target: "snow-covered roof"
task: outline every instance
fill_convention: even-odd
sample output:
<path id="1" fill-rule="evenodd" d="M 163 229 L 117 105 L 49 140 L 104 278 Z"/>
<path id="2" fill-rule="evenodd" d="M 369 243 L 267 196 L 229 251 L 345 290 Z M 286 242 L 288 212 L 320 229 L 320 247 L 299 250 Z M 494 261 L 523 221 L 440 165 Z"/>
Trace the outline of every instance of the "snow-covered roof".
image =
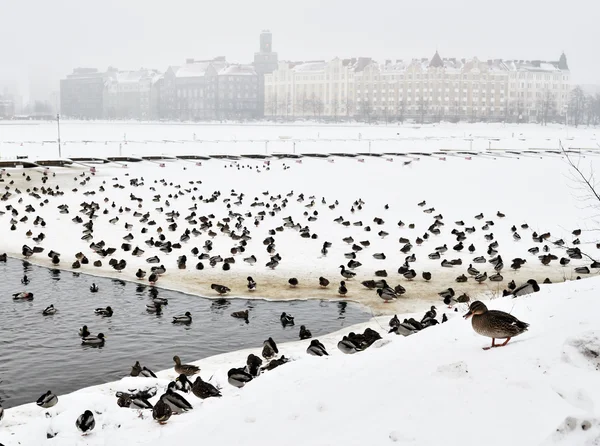
<path id="1" fill-rule="evenodd" d="M 218 74 L 221 75 L 242 75 L 247 76 L 256 75 L 256 71 L 252 65 L 232 64 L 221 69 Z"/>
<path id="2" fill-rule="evenodd" d="M 307 72 L 324 71 L 326 66 L 327 66 L 327 62 L 323 61 L 310 61 L 312 62 L 307 62 L 299 64 L 293 67 L 293 71 L 298 72 Z"/>

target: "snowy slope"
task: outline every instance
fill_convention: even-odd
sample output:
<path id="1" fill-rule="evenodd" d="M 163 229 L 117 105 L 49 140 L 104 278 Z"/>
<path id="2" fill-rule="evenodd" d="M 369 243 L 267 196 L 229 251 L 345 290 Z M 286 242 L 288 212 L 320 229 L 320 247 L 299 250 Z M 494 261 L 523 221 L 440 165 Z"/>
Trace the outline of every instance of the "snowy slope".
<path id="1" fill-rule="evenodd" d="M 528 332 L 512 340 L 506 347 L 484 351 L 490 340 L 477 336 L 462 316 L 464 309 L 450 315 L 450 321 L 407 338 L 385 334 L 379 323 L 386 325 L 386 317 L 368 324 L 383 334 L 383 338 L 366 351 L 353 355 L 343 355 L 335 346 L 345 332 L 320 338 L 330 353 L 330 357 L 310 357 L 304 351 L 309 341 L 280 345 L 280 352 L 294 361 L 264 374 L 239 390 L 227 384 L 226 373 L 230 367 L 242 365 L 249 351 L 238 352 L 198 361 L 203 378 L 223 386 L 223 398 L 202 402 L 192 395 L 186 396 L 195 408 L 192 412 L 174 417 L 163 427 L 153 421 L 148 410 L 144 413 L 117 407 L 114 391 L 139 388 L 156 383 L 163 386 L 176 376 L 172 369 L 159 373 L 159 379 L 130 378 L 60 396 L 58 405 L 46 411 L 31 404 L 7 410 L 0 426 L 0 442 L 7 444 L 35 445 L 43 442 L 48 432 L 56 435 L 51 444 L 64 445 L 144 444 L 161 445 L 200 441 L 204 444 L 288 445 L 383 445 L 395 443 L 417 445 L 445 444 L 450 445 L 593 445 L 600 440 L 598 375 L 600 339 L 597 323 L 599 278 L 553 285 L 533 295 L 515 300 L 503 298 L 488 303 L 489 307 L 508 311 L 532 325 Z M 81 438 L 74 425 L 75 418 L 87 408 L 96 411 L 96 428 L 89 436 Z M 252 353 L 261 354 L 258 346 Z"/>

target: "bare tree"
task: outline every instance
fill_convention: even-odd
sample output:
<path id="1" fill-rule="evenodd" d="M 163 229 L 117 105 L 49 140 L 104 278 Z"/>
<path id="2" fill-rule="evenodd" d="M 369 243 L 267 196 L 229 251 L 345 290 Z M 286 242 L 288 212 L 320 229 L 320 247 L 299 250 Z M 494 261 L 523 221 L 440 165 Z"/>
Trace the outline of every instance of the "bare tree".
<path id="1" fill-rule="evenodd" d="M 373 108 L 371 103 L 369 99 L 365 99 L 361 104 L 361 113 L 366 121 L 370 123 L 372 112 L 373 114 Z"/>
<path id="2" fill-rule="evenodd" d="M 428 109 L 428 105 L 424 98 L 423 94 L 422 92 L 417 102 L 418 111 L 420 119 L 420 123 L 423 124 L 424 122 L 424 117 L 427 113 Z"/>
<path id="3" fill-rule="evenodd" d="M 332 100 L 331 103 L 331 114 L 335 122 L 336 121 L 337 121 L 338 114 L 340 106 L 340 102 L 338 99 L 337 95 L 335 95 Z"/>
<path id="4" fill-rule="evenodd" d="M 353 112 L 353 102 L 350 96 L 346 95 L 345 100 L 344 106 L 345 110 L 346 117 L 349 118 Z"/>
<path id="5" fill-rule="evenodd" d="M 323 111 L 324 105 L 322 100 L 313 93 L 311 99 L 311 103 L 312 107 L 313 117 L 320 117 Z"/>
<path id="6" fill-rule="evenodd" d="M 576 127 L 582 123 L 584 118 L 585 106 L 586 99 L 585 94 L 580 86 L 576 86 L 571 92 L 569 103 L 569 119 L 570 123 Z"/>
<path id="7" fill-rule="evenodd" d="M 538 120 L 542 126 L 546 126 L 549 118 L 554 115 L 554 96 L 550 90 L 545 90 L 541 95 L 537 102 Z"/>

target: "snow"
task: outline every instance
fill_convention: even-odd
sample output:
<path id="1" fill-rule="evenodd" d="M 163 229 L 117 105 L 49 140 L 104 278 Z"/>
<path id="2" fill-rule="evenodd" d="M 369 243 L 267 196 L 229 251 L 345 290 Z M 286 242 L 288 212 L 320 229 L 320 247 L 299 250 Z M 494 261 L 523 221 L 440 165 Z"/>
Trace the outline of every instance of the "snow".
<path id="1" fill-rule="evenodd" d="M 551 242 L 562 237 L 570 247 L 574 228 L 583 228 L 580 248 L 594 256 L 596 243 L 594 214 L 561 156 L 506 156 L 502 152 L 488 156 L 397 156 L 288 160 L 271 159 L 270 171 L 261 161 L 243 159 L 239 162 L 212 160 L 200 163 L 176 161 L 96 165 L 97 174 L 81 186 L 90 166 L 50 169 L 49 185 L 66 191 L 64 196 L 50 197 L 46 206 L 24 193 L 6 201 L 21 212 L 29 202 L 46 221 L 44 248 L 62 252 L 60 268 L 69 268 L 76 252 L 83 251 L 91 260 L 80 271 L 132 280 L 138 267 L 149 269 L 144 259 L 157 254 L 168 269 L 158 285 L 212 297 L 210 282 L 224 283 L 232 289 L 232 296 L 247 296 L 245 277 L 252 274 L 259 287 L 251 297 L 278 299 L 315 298 L 337 299 L 338 267 L 351 247 L 340 239 L 370 240 L 371 246 L 360 253 L 356 279 L 348 281 L 349 299 L 366 304 L 382 317 L 367 323 L 384 337 L 365 352 L 344 356 L 335 345 L 350 329 L 320 338 L 332 356 L 316 359 L 305 354 L 308 340 L 280 346 L 280 352 L 295 360 L 238 389 L 227 384 L 227 370 L 244 365 L 248 353 L 260 354 L 261 347 L 197 361 L 203 378 L 223 387 L 223 399 L 203 401 L 186 395 L 196 409 L 159 426 L 148 414 L 117 407 L 114 393 L 152 384 L 154 379 L 129 378 L 60 396 L 57 407 L 45 411 L 32 404 L 6 410 L 0 425 L 0 444 L 40 444 L 50 430 L 55 433 L 54 444 L 172 444 L 197 438 L 208 444 L 415 444 L 509 444 L 588 445 L 600 439 L 597 409 L 600 397 L 597 381 L 600 334 L 596 327 L 598 278 L 560 283 L 575 278 L 574 266 L 589 265 L 590 260 L 573 261 L 566 267 L 545 267 L 526 250 L 532 246 L 531 232 L 551 232 L 550 251 L 560 257 L 566 253 Z M 63 129 L 63 156 L 85 156 L 264 153 L 266 139 L 268 153 L 292 151 L 294 141 L 298 152 L 368 152 L 369 144 L 374 152 L 430 152 L 450 148 L 462 150 L 557 148 L 560 138 L 571 148 L 597 148 L 595 129 L 569 129 L 570 140 L 559 127 L 482 125 L 464 126 L 236 126 L 65 122 Z M 215 214 L 219 220 L 227 215 L 231 188 L 247 196 L 236 212 L 257 214 L 263 207 L 250 207 L 251 202 L 294 191 L 286 209 L 255 227 L 251 218 L 245 221 L 253 237 L 229 272 L 207 266 L 196 272 L 191 246 L 201 247 L 207 237 L 192 238 L 180 251 L 166 255 L 144 243 L 156 230 L 142 235 L 129 194 L 144 198 L 141 212 L 149 211 L 159 226 L 168 227 L 164 213 L 177 208 L 181 214 L 178 231 L 165 233 L 174 241 L 183 232 L 192 192 L 165 204 L 166 195 L 178 192 L 177 183 L 207 197 L 216 190 L 223 192 L 218 201 L 199 205 L 198 215 Z M 437 293 L 449 286 L 483 300 L 499 294 L 509 280 L 521 283 L 532 277 L 555 281 L 529 297 L 494 299 L 488 307 L 508 311 L 531 325 L 530 330 L 503 348 L 483 351 L 489 340 L 478 336 L 460 316 L 467 308 L 444 309 L 451 321 L 406 338 L 386 334 L 389 313 L 419 313 L 432 302 L 442 308 Z M 114 257 L 127 259 L 128 267 L 121 273 L 114 272 L 105 258 L 101 269 L 90 264 L 98 258 L 81 239 L 81 227 L 71 222 L 81 202 L 93 200 L 110 211 L 95 220 L 95 240 L 105 239 L 107 246 L 121 246 L 125 222 L 134 223 L 134 244 L 146 251 L 140 259 L 118 250 Z M 0 153 L 4 159 L 27 154 L 33 159 L 57 158 L 53 140 L 54 123 L 30 125 L 0 124 Z M 485 254 L 489 242 L 482 236 L 493 231 L 506 265 L 502 284 L 455 283 L 453 278 L 465 272 L 472 257 Z M 442 234 L 415 248 L 417 279 L 409 282 L 395 272 L 406 256 L 399 251 L 398 237 L 421 237 L 437 213 L 443 214 Z M 287 229 L 274 236 L 283 261 L 274 272 L 263 266 L 269 259 L 261 240 L 288 215 L 318 235 L 318 240 L 302 239 L 296 231 Z M 21 245 L 35 245 L 25 234 L 30 227 L 36 235 L 42 228 L 19 222 L 16 231 L 9 231 L 10 213 L 0 216 L 0 251 L 21 258 Z M 408 293 L 388 305 L 359 284 L 384 267 L 391 285 L 402 284 Z M 478 230 L 464 242 L 478 247 L 474 254 L 452 252 L 455 239 L 450 233 L 458 219 Z M 27 183 L 20 169 L 9 169 L 4 185 L 24 190 L 40 183 L 41 170 L 27 170 L 34 180 Z M 86 408 L 96 411 L 96 430 L 82 439 L 73 423 Z M 450 247 L 443 259 L 463 258 L 463 266 L 447 269 L 426 256 L 444 242 Z M 228 257 L 233 241 L 217 236 L 212 253 Z M 346 220 L 371 225 L 373 230 L 333 223 L 340 214 Z M 508 270 L 512 257 L 525 257 L 528 263 L 518 272 Z M 120 206 L 132 206 L 131 214 L 123 213 L 117 226 L 108 223 Z M 160 372 L 157 384 L 163 387 L 175 377 L 173 369 Z M 581 160 L 583 168 L 595 168 L 596 155 L 589 153 Z M 333 281 L 329 289 L 319 289 L 317 279 L 321 274 Z M 188 254 L 187 270 L 176 270 L 176 258 Z M 129 179 L 144 177 L 145 187 L 129 187 Z M 32 256 L 31 262 L 50 265 L 46 254 Z M 334 244 L 325 258 L 319 252 L 325 240 Z M 428 215 L 416 204 L 423 200 L 436 211 Z M 303 212 L 318 210 L 318 221 L 309 222 Z M 366 205 L 352 214 L 352 203 L 360 197 Z M 253 267 L 241 259 L 254 253 L 259 261 Z M 295 290 L 287 286 L 288 277 L 298 277 L 300 284 Z M 82 193 L 98 189 L 104 180 L 106 192 L 90 196 Z M 512 240 L 511 225 L 519 227 L 520 241 Z M 432 271 L 432 282 L 421 280 L 421 271 Z M 496 223 L 488 231 L 480 230 L 487 218 Z M 69 204 L 69 214 L 59 214 L 57 205 Z M 489 264 L 476 265 L 481 271 L 494 272 Z M 376 252 L 385 252 L 387 260 L 373 259 Z M 385 238 L 376 237 L 381 228 L 390 234 Z M 375 225 L 374 217 L 384 218 L 385 225 Z M 473 217 L 481 211 L 486 216 L 481 222 Z M 328 209 L 337 198 L 339 207 Z M 167 186 L 153 181 L 165 178 Z M 297 202 L 300 191 L 306 200 Z"/>
<path id="2" fill-rule="evenodd" d="M 593 279 L 552 285 L 533 295 L 516 299 L 500 298 L 487 303 L 490 308 L 504 310 L 531 324 L 529 331 L 513 340 L 505 347 L 484 351 L 490 339 L 478 336 L 461 316 L 467 308 L 461 307 L 458 312 L 448 311 L 450 321 L 405 338 L 385 333 L 388 316 L 354 328 L 357 332 L 368 325 L 384 336 L 366 351 L 346 356 L 336 348 L 337 341 L 352 328 L 320 338 L 330 357 L 312 357 L 305 353 L 309 340 L 280 345 L 280 352 L 294 361 L 262 375 L 239 390 L 227 384 L 228 368 L 244 365 L 248 353 L 260 354 L 260 348 L 222 355 L 195 362 L 201 369 L 201 377 L 223 387 L 223 398 L 202 401 L 190 394 L 185 396 L 195 408 L 191 412 L 173 417 L 164 427 L 153 421 L 149 411 L 141 412 L 117 407 L 115 393 L 158 384 L 160 393 L 150 401 L 154 403 L 168 382 L 177 376 L 172 369 L 159 372 L 159 379 L 126 377 L 119 381 L 60 396 L 58 405 L 48 410 L 39 409 L 34 403 L 7 410 L 0 426 L 0 442 L 7 444 L 36 445 L 41 443 L 49 431 L 56 434 L 52 444 L 135 444 L 158 445 L 175 444 L 199 438 L 206 444 L 280 444 L 282 440 L 291 445 L 314 444 L 322 445 L 357 444 L 381 445 L 395 443 L 417 445 L 445 444 L 480 445 L 530 444 L 551 445 L 592 445 L 600 439 L 597 407 L 600 402 L 600 387 L 597 382 L 600 335 L 596 321 L 599 306 L 596 291 L 600 281 Z M 95 411 L 96 430 L 82 439 L 73 422 L 86 408 Z"/>

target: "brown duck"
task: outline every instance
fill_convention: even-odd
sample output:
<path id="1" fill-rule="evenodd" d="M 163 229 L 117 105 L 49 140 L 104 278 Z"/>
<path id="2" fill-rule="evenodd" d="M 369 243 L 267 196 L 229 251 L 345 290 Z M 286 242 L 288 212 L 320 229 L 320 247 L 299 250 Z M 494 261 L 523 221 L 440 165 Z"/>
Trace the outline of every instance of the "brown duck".
<path id="1" fill-rule="evenodd" d="M 174 368 L 177 373 L 189 376 L 199 373 L 200 369 L 200 368 L 194 365 L 188 364 L 182 364 L 180 359 L 178 356 L 174 356 L 173 359 L 175 363 L 175 367 Z"/>
<path id="2" fill-rule="evenodd" d="M 509 342 L 511 338 L 519 335 L 527 331 L 529 324 L 521 321 L 510 314 L 499 310 L 490 310 L 480 301 L 475 301 L 470 305 L 469 310 L 464 316 L 465 319 L 472 318 L 472 326 L 475 332 L 480 335 L 492 338 L 492 345 L 483 349 L 487 350 L 491 348 L 504 346 Z M 505 339 L 504 343 L 496 345 L 495 339 Z"/>

